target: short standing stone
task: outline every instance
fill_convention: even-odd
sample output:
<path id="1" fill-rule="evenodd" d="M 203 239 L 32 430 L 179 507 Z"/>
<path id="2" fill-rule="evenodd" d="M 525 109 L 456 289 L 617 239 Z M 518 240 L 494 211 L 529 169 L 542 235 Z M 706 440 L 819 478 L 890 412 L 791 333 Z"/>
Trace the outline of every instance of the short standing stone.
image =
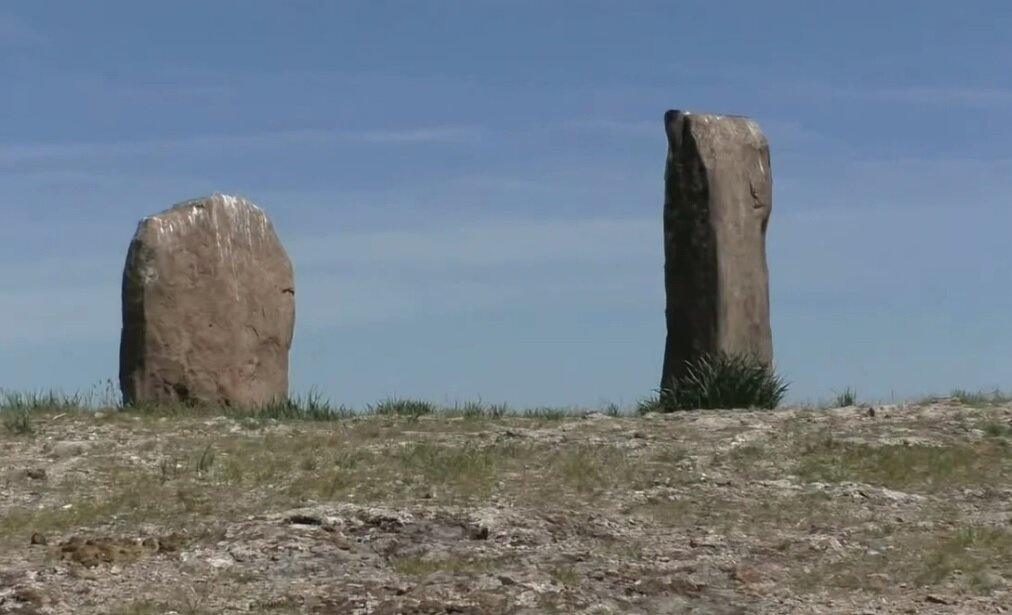
<path id="1" fill-rule="evenodd" d="M 268 218 L 260 208 L 242 198 L 221 194 L 184 202 L 141 220 L 130 244 L 123 273 L 120 360 L 120 384 L 125 403 L 172 402 L 245 405 L 262 403 L 288 394 L 288 356 L 294 329 L 294 286 L 292 265 Z"/>
<path id="2" fill-rule="evenodd" d="M 667 335 L 661 384 L 662 388 L 684 373 L 684 363 L 706 353 L 747 354 L 767 364 L 772 362 L 772 337 L 770 324 L 765 236 L 772 203 L 772 186 L 768 142 L 755 122 L 746 117 L 691 113 L 669 109 L 664 117 L 668 148 L 665 178 L 664 233 L 666 310 Z"/>

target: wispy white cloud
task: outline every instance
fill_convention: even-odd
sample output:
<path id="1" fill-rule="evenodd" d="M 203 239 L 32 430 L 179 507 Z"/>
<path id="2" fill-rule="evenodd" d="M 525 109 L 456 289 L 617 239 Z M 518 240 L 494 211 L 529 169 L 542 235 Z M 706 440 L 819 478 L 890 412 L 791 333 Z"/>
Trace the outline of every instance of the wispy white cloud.
<path id="1" fill-rule="evenodd" d="M 294 130 L 232 135 L 198 135 L 185 137 L 138 140 L 134 141 L 17 143 L 0 144 L 0 164 L 11 164 L 29 162 L 110 156 L 132 156 L 150 154 L 162 154 L 200 150 L 236 148 L 276 147 L 347 142 L 402 145 L 467 142 L 480 139 L 484 133 L 482 129 L 472 126 L 442 126 L 383 131 L 314 130 Z"/>
<path id="2" fill-rule="evenodd" d="M 471 126 L 445 126 L 400 130 L 383 130 L 349 134 L 345 137 L 350 141 L 383 144 L 446 143 L 452 142 L 475 141 L 484 136 L 485 131 L 479 127 Z"/>
<path id="3" fill-rule="evenodd" d="M 434 227 L 293 238 L 285 244 L 295 266 L 300 331 L 438 314 L 467 312 L 505 305 L 609 305 L 658 299 L 655 279 L 659 274 L 660 239 L 656 221 L 632 219 L 593 219 L 568 221 L 495 221 L 449 229 Z M 126 243 L 96 255 L 86 255 L 72 262 L 59 258 L 12 263 L 0 267 L 5 286 L 0 291 L 0 344 L 116 338 L 119 324 L 119 285 Z"/>
<path id="4" fill-rule="evenodd" d="M 109 249 L 101 255 L 90 254 L 72 258 L 51 256 L 34 258 L 30 260 L 6 260 L 0 264 L 0 279 L 4 280 L 5 289 L 19 292 L 24 291 L 33 292 L 56 288 L 73 288 L 86 285 L 118 284 L 128 245 L 128 240 L 122 243 L 122 254 L 115 254 Z"/>
<path id="5" fill-rule="evenodd" d="M 627 139 L 654 143 L 663 148 L 666 144 L 665 128 L 660 118 L 655 121 L 642 121 L 584 118 L 563 122 L 557 128 L 573 133 L 599 135 L 622 139 Z M 830 139 L 816 130 L 798 121 L 784 118 L 765 118 L 753 117 L 759 124 L 770 143 L 775 155 L 802 148 L 807 151 L 814 146 L 825 148 L 840 148 L 851 149 L 847 145 Z"/>
<path id="6" fill-rule="evenodd" d="M 207 178 L 188 175 L 154 171 L 146 172 L 140 171 L 132 173 L 105 171 L 101 172 L 78 170 L 70 168 L 44 168 L 42 169 L 0 169 L 0 194 L 43 190 L 50 194 L 64 187 L 79 189 L 83 187 L 93 190 L 100 187 L 137 193 L 149 193 L 165 188 L 184 191 L 193 186 L 202 186 L 208 183 Z"/>
<path id="7" fill-rule="evenodd" d="M 389 230 L 343 235 L 338 233 L 294 240 L 289 250 L 306 266 L 390 265 L 401 264 L 407 268 L 467 268 L 538 263 L 618 263 L 648 259 L 660 255 L 660 233 L 658 220 L 636 219 L 574 219 L 570 220 L 554 220 L 486 222 L 470 226 L 434 227 L 423 229 Z"/>
<path id="8" fill-rule="evenodd" d="M 363 269 L 353 274 L 313 273 L 297 277 L 297 308 L 300 332 L 309 333 L 323 329 L 453 314 L 467 314 L 495 308 L 542 311 L 546 314 L 568 313 L 591 306 L 596 310 L 626 306 L 654 305 L 659 312 L 663 307 L 659 268 L 633 267 L 602 269 L 577 264 L 551 273 L 523 271 L 519 274 L 506 275 L 500 270 L 481 270 L 479 275 L 467 275 L 455 268 L 419 275 L 406 266 L 398 271 Z"/>
<path id="9" fill-rule="evenodd" d="M 897 102 L 940 105 L 967 106 L 977 107 L 1006 106 L 1012 103 L 1012 89 L 988 88 L 953 86 L 911 86 L 907 87 L 872 89 L 864 91 L 848 92 L 844 94 L 860 98 Z"/>
<path id="10" fill-rule="evenodd" d="M 799 95 L 820 98 L 873 102 L 884 102 L 951 107 L 1004 107 L 1012 103 L 1012 89 L 997 87 L 983 87 L 953 83 L 945 84 L 917 84 L 899 85 L 849 84 L 788 81 L 779 84 L 776 90 L 782 94 L 795 97 Z"/>
<path id="11" fill-rule="evenodd" d="M 37 30 L 22 19 L 10 13 L 4 12 L 0 12 L 0 46 L 12 46 L 31 45 L 41 43 L 45 41 L 45 37 Z"/>
<path id="12" fill-rule="evenodd" d="M 0 329 L 0 344 L 7 345 L 21 343 L 75 342 L 99 339 L 117 339 L 120 325 L 120 314 L 118 286 L 113 284 L 104 285 L 88 283 L 77 286 L 64 287 L 54 284 L 32 288 L 0 290 L 0 315 L 3 319 Z"/>
<path id="13" fill-rule="evenodd" d="M 913 206 L 927 210 L 938 208 L 961 211 L 967 214 L 1005 205 L 1012 187 L 1012 160 L 959 158 L 907 159 L 866 154 L 862 159 L 828 165 L 811 165 L 779 174 L 774 163 L 774 207 L 776 212 L 778 203 L 801 210 L 824 210 L 838 208 L 855 213 L 870 210 L 905 210 Z"/>
<path id="14" fill-rule="evenodd" d="M 603 133 L 618 136 L 664 140 L 664 129 L 663 122 L 659 119 L 655 121 L 634 121 L 597 118 L 579 118 L 565 121 L 561 124 L 561 128 L 573 131 Z"/>

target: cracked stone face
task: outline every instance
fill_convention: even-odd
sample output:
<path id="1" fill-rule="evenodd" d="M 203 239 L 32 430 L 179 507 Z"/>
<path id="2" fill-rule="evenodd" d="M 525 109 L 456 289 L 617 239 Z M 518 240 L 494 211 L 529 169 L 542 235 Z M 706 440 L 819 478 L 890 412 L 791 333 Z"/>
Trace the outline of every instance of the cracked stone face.
<path id="1" fill-rule="evenodd" d="M 180 203 L 140 221 L 130 244 L 123 273 L 122 299 L 123 321 L 120 352 L 120 386 L 126 403 L 161 402 L 214 403 L 238 405 L 262 403 L 288 393 L 288 356 L 294 329 L 294 277 L 292 265 L 265 212 L 245 199 L 222 193 Z"/>

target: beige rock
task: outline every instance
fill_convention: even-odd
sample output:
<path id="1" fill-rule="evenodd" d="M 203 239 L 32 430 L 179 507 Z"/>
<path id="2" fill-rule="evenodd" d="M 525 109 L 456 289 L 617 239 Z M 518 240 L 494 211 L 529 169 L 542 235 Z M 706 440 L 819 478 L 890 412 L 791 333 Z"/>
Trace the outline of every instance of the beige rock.
<path id="1" fill-rule="evenodd" d="M 772 203 L 772 188 L 768 142 L 755 122 L 746 117 L 669 110 L 664 117 L 668 146 L 665 178 L 664 231 L 666 314 L 667 333 L 661 387 L 682 374 L 685 362 L 705 353 L 749 354 L 766 363 L 772 363 L 772 336 L 770 324 L 765 236 Z"/>
<path id="2" fill-rule="evenodd" d="M 241 405 L 262 403 L 288 393 L 288 356 L 294 329 L 294 278 L 292 265 L 265 212 L 243 198 L 220 194 L 183 202 L 140 221 L 131 243 L 124 267 L 122 293 L 123 323 L 120 352 L 120 384 L 125 403 L 156 402 L 213 403 Z"/>

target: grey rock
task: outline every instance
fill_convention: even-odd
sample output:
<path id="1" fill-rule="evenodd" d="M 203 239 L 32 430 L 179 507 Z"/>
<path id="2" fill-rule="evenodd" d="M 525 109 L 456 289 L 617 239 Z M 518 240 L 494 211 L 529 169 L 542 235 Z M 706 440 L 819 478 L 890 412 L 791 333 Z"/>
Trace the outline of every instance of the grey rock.
<path id="1" fill-rule="evenodd" d="M 240 197 L 216 194 L 180 203 L 140 221 L 129 247 L 123 274 L 120 361 L 120 384 L 125 403 L 170 402 L 246 405 L 263 403 L 288 394 L 288 356 L 294 329 L 294 275 L 291 263 L 264 210 Z"/>
<path id="2" fill-rule="evenodd" d="M 685 362 L 707 353 L 748 354 L 765 363 L 772 363 L 772 334 L 770 324 L 765 237 L 772 204 L 772 185 L 768 142 L 756 123 L 747 117 L 669 110 L 664 117 L 668 146 L 665 179 L 665 200 L 663 212 L 667 335 L 661 381 L 662 388 L 683 373 Z"/>

